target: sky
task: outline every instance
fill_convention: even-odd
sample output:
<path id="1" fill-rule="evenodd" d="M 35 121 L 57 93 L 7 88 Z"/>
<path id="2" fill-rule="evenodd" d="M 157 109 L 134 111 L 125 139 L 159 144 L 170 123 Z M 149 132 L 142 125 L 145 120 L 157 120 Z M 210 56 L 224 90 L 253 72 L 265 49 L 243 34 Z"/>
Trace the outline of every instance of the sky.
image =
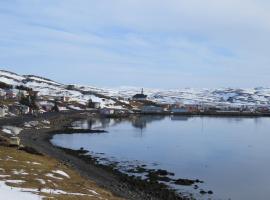
<path id="1" fill-rule="evenodd" d="M 269 86 L 270 64 L 270 0 L 132 0 L 7 0 L 0 0 L 0 68 L 22 74 L 33 74 L 47 77 L 62 83 L 73 83 L 107 87 L 112 86 L 133 86 L 159 88 L 179 88 L 190 87 L 201 88 L 232 87 L 246 87 Z"/>

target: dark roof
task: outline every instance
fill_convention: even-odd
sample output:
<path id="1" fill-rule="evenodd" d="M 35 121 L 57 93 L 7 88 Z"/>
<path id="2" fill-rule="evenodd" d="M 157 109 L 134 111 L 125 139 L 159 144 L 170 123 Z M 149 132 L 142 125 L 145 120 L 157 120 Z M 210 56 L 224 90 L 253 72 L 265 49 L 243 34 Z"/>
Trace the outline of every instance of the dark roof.
<path id="1" fill-rule="evenodd" d="M 147 95 L 141 94 L 137 94 L 132 97 L 134 98 L 147 98 Z"/>

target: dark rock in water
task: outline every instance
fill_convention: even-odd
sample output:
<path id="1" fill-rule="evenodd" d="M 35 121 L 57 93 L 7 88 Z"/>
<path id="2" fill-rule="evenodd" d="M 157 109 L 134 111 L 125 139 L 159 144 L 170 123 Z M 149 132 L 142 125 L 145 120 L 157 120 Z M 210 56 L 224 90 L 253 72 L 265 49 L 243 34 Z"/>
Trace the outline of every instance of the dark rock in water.
<path id="1" fill-rule="evenodd" d="M 150 170 L 148 170 L 141 166 L 137 166 L 136 168 L 132 168 L 127 170 L 128 173 L 136 173 L 140 174 L 148 172 Z"/>
<path id="2" fill-rule="evenodd" d="M 201 189 L 200 194 L 206 194 L 207 192 L 203 190 L 202 191 Z"/>
<path id="3" fill-rule="evenodd" d="M 194 180 L 184 179 L 178 179 L 173 182 L 177 185 L 182 185 L 189 186 L 194 184 L 196 182 Z"/>
<path id="4" fill-rule="evenodd" d="M 144 173 L 148 171 L 144 168 L 140 166 L 137 166 L 136 169 L 136 173 Z"/>
<path id="5" fill-rule="evenodd" d="M 159 177 L 159 179 L 157 180 L 165 182 L 170 182 L 172 180 L 168 177 L 164 176 L 163 177 Z"/>
<path id="6" fill-rule="evenodd" d="M 173 176 L 174 174 L 175 173 L 167 172 L 169 171 L 158 169 L 160 170 L 158 170 L 155 172 L 157 175 L 164 176 L 170 175 Z"/>
<path id="7" fill-rule="evenodd" d="M 203 183 L 203 181 L 201 181 L 198 179 L 196 179 L 195 182 L 198 183 Z"/>
<path id="8" fill-rule="evenodd" d="M 196 190 L 200 187 L 198 185 L 194 185 L 194 189 Z"/>
<path id="9" fill-rule="evenodd" d="M 209 190 L 211 191 L 208 191 L 208 194 L 213 194 L 213 191 Z"/>
<path id="10" fill-rule="evenodd" d="M 89 151 L 83 149 L 85 148 L 81 147 L 78 151 L 77 149 L 77 153 L 81 154 L 85 154 L 89 152 Z"/>
<path id="11" fill-rule="evenodd" d="M 152 182 L 157 182 L 159 181 L 168 182 L 172 181 L 172 179 L 164 175 L 160 175 L 159 171 L 157 174 L 157 171 L 151 171 L 149 172 L 148 172 L 147 176 L 149 181 Z M 162 174 L 164 174 L 163 172 Z"/>

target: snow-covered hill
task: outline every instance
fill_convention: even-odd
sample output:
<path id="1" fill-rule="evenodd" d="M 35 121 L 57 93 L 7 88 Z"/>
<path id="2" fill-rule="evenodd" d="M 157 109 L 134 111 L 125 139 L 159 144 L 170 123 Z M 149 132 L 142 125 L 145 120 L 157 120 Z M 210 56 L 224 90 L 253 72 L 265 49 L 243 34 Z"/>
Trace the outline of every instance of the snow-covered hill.
<path id="1" fill-rule="evenodd" d="M 262 88 L 240 89 L 227 88 L 217 89 L 194 89 L 190 88 L 165 90 L 157 89 L 147 89 L 147 88 L 143 90 L 148 96 L 149 100 L 159 103 L 166 103 L 171 104 L 175 103 L 192 104 L 212 104 L 210 105 L 225 104 L 234 106 L 245 105 L 270 105 L 270 88 Z M 116 98 L 120 97 L 126 99 L 131 98 L 135 94 L 140 92 L 142 88 L 130 87 L 108 88 L 100 88 L 84 86 L 81 86 L 80 89 L 88 91 L 88 90 L 97 92 L 97 93 Z"/>
<path id="2" fill-rule="evenodd" d="M 89 99 L 91 99 L 96 102 L 100 102 L 102 107 L 114 107 L 118 108 L 120 106 L 117 106 L 115 101 L 109 98 L 100 97 L 90 92 L 87 93 L 87 92 L 83 94 L 80 90 L 73 89 L 69 89 L 66 85 L 58 83 L 49 79 L 44 78 L 32 75 L 19 75 L 15 73 L 2 70 L 0 70 L 0 82 L 1 82 L 14 86 L 24 86 L 30 88 L 31 88 L 35 91 L 39 91 L 40 96 L 47 96 L 58 97 L 65 96 L 70 97 L 70 101 L 75 101 L 82 104 L 86 104 L 87 103 Z"/>
<path id="3" fill-rule="evenodd" d="M 140 92 L 141 88 L 131 87 L 105 88 L 100 88 L 88 86 L 82 86 L 76 85 L 72 87 L 44 78 L 32 75 L 21 75 L 11 72 L 0 70 L 0 81 L 14 86 L 19 85 L 23 85 L 37 91 L 39 91 L 41 95 L 58 96 L 69 96 L 72 100 L 85 103 L 91 98 L 94 101 L 101 102 L 102 106 L 113 107 L 121 107 L 118 103 L 128 103 L 127 99 L 131 98 L 135 94 Z M 258 87 L 260 88 L 252 88 L 248 89 L 234 88 L 208 89 L 194 89 L 190 88 L 166 90 L 156 89 L 143 89 L 148 96 L 149 100 L 159 103 L 169 103 L 202 104 L 214 104 L 243 105 L 270 105 L 270 88 Z M 119 101 L 119 96 L 122 99 Z"/>

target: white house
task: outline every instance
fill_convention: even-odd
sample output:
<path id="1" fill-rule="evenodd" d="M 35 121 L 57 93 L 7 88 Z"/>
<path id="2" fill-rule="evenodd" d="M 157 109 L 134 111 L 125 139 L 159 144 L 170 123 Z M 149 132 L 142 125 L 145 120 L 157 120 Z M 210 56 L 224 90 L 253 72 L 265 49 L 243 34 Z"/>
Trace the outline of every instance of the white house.
<path id="1" fill-rule="evenodd" d="M 8 113 L 8 107 L 4 106 L 0 106 L 0 117 L 5 117 Z"/>
<path id="2" fill-rule="evenodd" d="M 15 99 L 17 96 L 17 92 L 16 91 L 9 89 L 11 90 L 7 90 L 5 91 L 6 93 L 6 98 L 9 99 Z"/>
<path id="3" fill-rule="evenodd" d="M 163 112 L 163 108 L 161 107 L 155 106 L 149 105 L 151 106 L 143 106 L 141 110 L 141 112 L 146 114 L 149 113 L 149 114 L 154 113 L 162 113 Z"/>
<path id="4" fill-rule="evenodd" d="M 2 100 L 6 99 L 6 92 L 4 90 L 0 90 L 0 99 Z"/>
<path id="5" fill-rule="evenodd" d="M 188 109 L 184 107 L 179 107 L 181 108 L 173 108 L 172 107 L 171 112 L 175 114 L 183 113 L 187 113 L 190 111 Z"/>
<path id="6" fill-rule="evenodd" d="M 103 115 L 112 115 L 116 112 L 115 111 L 114 109 L 107 108 L 103 108 L 101 109 L 100 110 L 100 114 Z"/>

